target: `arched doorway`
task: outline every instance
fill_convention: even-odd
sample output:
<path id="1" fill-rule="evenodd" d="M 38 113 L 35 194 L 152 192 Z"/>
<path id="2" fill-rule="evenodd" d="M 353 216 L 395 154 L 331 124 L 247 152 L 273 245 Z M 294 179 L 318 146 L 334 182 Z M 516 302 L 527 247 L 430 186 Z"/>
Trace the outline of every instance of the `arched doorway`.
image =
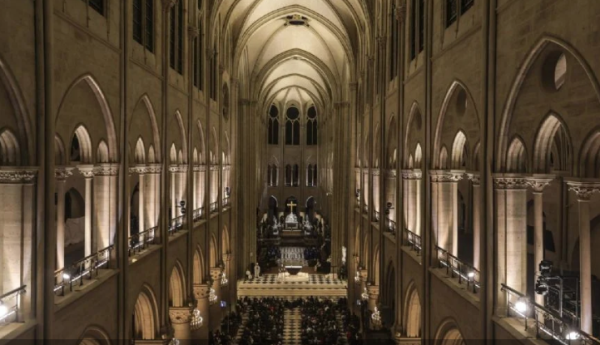
<path id="1" fill-rule="evenodd" d="M 132 317 L 132 326 L 131 339 L 153 340 L 156 337 L 158 324 L 157 315 L 156 299 L 149 287 L 144 287 L 143 291 L 139 294 L 134 307 L 134 311 Z"/>
<path id="2" fill-rule="evenodd" d="M 409 287 L 406 297 L 405 310 L 405 329 L 406 337 L 413 338 L 421 338 L 421 305 L 418 293 L 413 282 Z"/>
<path id="3" fill-rule="evenodd" d="M 180 263 L 177 261 L 171 272 L 169 287 L 169 307 L 182 307 L 184 303 L 185 295 L 185 286 L 183 270 Z"/>

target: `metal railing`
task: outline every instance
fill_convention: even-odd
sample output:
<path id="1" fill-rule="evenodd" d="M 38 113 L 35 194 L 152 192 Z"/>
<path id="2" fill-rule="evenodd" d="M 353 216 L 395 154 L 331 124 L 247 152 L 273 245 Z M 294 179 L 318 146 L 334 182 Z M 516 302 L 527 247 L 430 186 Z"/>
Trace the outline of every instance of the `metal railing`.
<path id="1" fill-rule="evenodd" d="M 368 214 L 368 210 L 369 208 L 367 204 L 364 205 L 363 213 Z"/>
<path id="2" fill-rule="evenodd" d="M 197 221 L 203 218 L 204 216 L 204 208 L 202 207 L 199 208 L 194 210 L 193 213 L 193 217 L 194 221 Z"/>
<path id="3" fill-rule="evenodd" d="M 154 244 L 156 231 L 158 230 L 158 227 L 153 227 L 144 231 L 130 236 L 129 239 L 129 244 L 128 255 L 130 256 L 134 254 L 138 253 L 147 248 L 147 245 Z"/>
<path id="4" fill-rule="evenodd" d="M 182 215 L 175 218 L 171 219 L 168 231 L 169 235 L 173 235 L 174 234 L 183 228 L 184 215 Z"/>
<path id="5" fill-rule="evenodd" d="M 223 206 L 226 206 L 230 204 L 230 197 L 226 197 L 224 198 L 223 198 L 222 202 Z"/>
<path id="6" fill-rule="evenodd" d="M 209 204 L 210 212 L 212 213 L 216 213 L 218 210 L 218 202 L 213 202 Z"/>
<path id="7" fill-rule="evenodd" d="M 467 289 L 475 293 L 480 289 L 480 285 L 479 281 L 480 277 L 480 273 L 477 269 L 461 260 L 444 249 L 438 246 L 436 246 L 438 262 L 440 268 L 445 268 L 448 275 L 452 278 L 458 278 L 459 284 L 466 283 L 467 285 Z"/>
<path id="8" fill-rule="evenodd" d="M 380 212 L 376 210 L 374 210 L 373 215 L 373 222 L 378 222 L 380 219 Z"/>
<path id="9" fill-rule="evenodd" d="M 105 266 L 105 268 L 109 268 L 110 257 L 110 253 L 113 248 L 113 244 L 76 262 L 68 268 L 63 268 L 55 271 L 54 293 L 59 292 L 61 296 L 64 296 L 66 286 L 68 286 L 71 292 L 76 285 L 82 286 L 86 277 L 90 280 L 99 275 L 99 269 Z"/>
<path id="10" fill-rule="evenodd" d="M 420 254 L 422 247 L 421 237 L 408 229 L 405 229 L 406 241 L 407 246 L 408 246 L 412 249 L 410 250 L 417 252 L 417 255 L 421 255 Z"/>
<path id="11" fill-rule="evenodd" d="M 600 340 L 582 331 L 576 326 L 572 325 L 555 312 L 528 299 L 525 295 L 514 289 L 504 284 L 501 284 L 501 291 L 506 292 L 506 297 L 507 309 L 509 316 L 523 318 L 525 331 L 535 331 L 536 337 L 549 340 L 552 339 L 564 345 L 578 344 L 585 345 L 600 345 Z"/>
<path id="12" fill-rule="evenodd" d="M 3 308 L 2 312 L 0 315 L 0 323 L 19 322 L 19 312 L 21 308 L 21 295 L 26 293 L 26 284 L 13 290 L 3 294 L 0 297 L 0 304 Z M 14 303 L 10 303 L 8 302 L 14 299 Z"/>
<path id="13" fill-rule="evenodd" d="M 388 232 L 395 236 L 397 228 L 396 223 L 394 220 L 388 218 L 386 224 L 387 222 L 387 228 Z"/>

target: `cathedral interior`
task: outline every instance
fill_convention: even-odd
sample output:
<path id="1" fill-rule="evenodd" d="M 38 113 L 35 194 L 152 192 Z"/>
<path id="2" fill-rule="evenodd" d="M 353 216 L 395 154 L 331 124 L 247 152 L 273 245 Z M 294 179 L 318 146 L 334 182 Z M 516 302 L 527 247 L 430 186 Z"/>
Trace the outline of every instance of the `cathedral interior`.
<path id="1" fill-rule="evenodd" d="M 500 344 L 600 345 L 600 249 L 600 178 L 600 0 L 0 0 L 0 343 L 10 345 L 68 341 L 76 345 L 313 344 L 426 344 L 445 345 Z"/>

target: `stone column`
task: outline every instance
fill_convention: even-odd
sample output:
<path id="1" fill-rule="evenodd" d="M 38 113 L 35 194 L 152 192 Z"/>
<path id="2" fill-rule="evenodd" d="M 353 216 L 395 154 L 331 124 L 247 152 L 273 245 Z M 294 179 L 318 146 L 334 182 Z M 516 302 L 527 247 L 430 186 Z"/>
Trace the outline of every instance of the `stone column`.
<path id="1" fill-rule="evenodd" d="M 177 217 L 177 213 L 176 186 L 177 171 L 178 167 L 175 165 L 173 165 L 169 167 L 170 177 L 170 192 L 171 206 L 171 210 L 170 215 L 167 215 L 167 223 L 169 227 L 171 223 L 171 219 Z"/>
<path id="2" fill-rule="evenodd" d="M 72 176 L 72 168 L 67 168 L 63 167 L 61 168 L 57 168 L 55 172 L 56 182 L 57 203 L 56 210 L 57 215 L 56 218 L 57 235 L 56 250 L 56 270 L 64 269 L 64 253 L 65 231 L 65 187 L 67 178 Z"/>
<path id="3" fill-rule="evenodd" d="M 545 255 L 544 240 L 543 211 L 543 190 L 554 178 L 542 178 L 534 175 L 533 177 L 526 179 L 533 190 L 534 206 L 534 268 L 536 277 L 540 275 L 539 268 L 539 263 L 543 260 Z M 535 293 L 535 300 L 537 304 L 544 306 L 545 297 Z"/>
<path id="4" fill-rule="evenodd" d="M 147 186 L 145 196 L 145 209 L 146 219 L 144 223 L 148 229 L 158 225 L 159 205 L 160 204 L 159 191 L 159 185 L 160 175 L 162 171 L 160 164 L 151 164 L 146 167 L 147 176 L 145 178 Z"/>
<path id="5" fill-rule="evenodd" d="M 472 196 L 473 218 L 472 217 L 473 233 L 473 265 L 475 269 L 480 270 L 481 266 L 481 206 L 483 202 L 481 199 L 481 191 L 480 178 L 479 174 L 468 174 L 468 178 L 471 180 L 473 193 Z"/>
<path id="6" fill-rule="evenodd" d="M 93 235 L 92 224 L 94 216 L 93 213 L 93 187 L 92 183 L 94 180 L 94 175 L 93 166 L 79 166 L 78 168 L 80 172 L 84 177 L 85 181 L 85 209 L 84 228 L 85 234 L 84 241 L 85 255 L 86 257 L 92 254 L 92 249 Z"/>
<path id="7" fill-rule="evenodd" d="M 141 170 L 138 175 L 139 179 L 138 207 L 138 221 L 139 227 L 137 231 L 142 232 L 146 230 L 145 217 L 145 196 L 145 185 L 146 181 L 145 176 L 145 171 Z"/>
<path id="8" fill-rule="evenodd" d="M 203 319 L 203 325 L 196 330 L 192 331 L 192 339 L 197 340 L 209 340 L 209 299 L 208 301 L 209 293 L 209 286 L 205 284 L 194 284 L 193 287 L 194 296 L 196 300 L 197 304 L 196 308 L 200 311 L 200 315 Z"/>
<path id="9" fill-rule="evenodd" d="M 526 233 L 527 213 L 526 209 L 527 197 L 527 182 L 523 176 L 508 174 L 500 174 L 494 177 L 494 184 L 496 195 L 496 210 L 497 244 L 496 242 L 498 264 L 496 269 L 497 277 L 497 313 L 501 316 L 506 314 L 506 294 L 500 291 L 500 284 L 504 284 L 522 293 L 526 293 L 527 287 L 526 275 L 527 263 L 527 244 Z"/>
<path id="10" fill-rule="evenodd" d="M 458 253 L 458 207 L 457 203 L 458 183 L 464 175 L 464 171 L 452 170 L 450 171 L 431 171 L 432 185 L 436 185 L 437 197 L 432 200 L 432 207 L 433 213 L 437 214 L 437 245 L 456 257 Z"/>
<path id="11" fill-rule="evenodd" d="M 116 180 L 119 166 L 114 164 L 100 164 L 93 169 L 95 212 L 95 217 L 97 229 L 96 237 L 97 241 L 96 249 L 102 249 L 108 247 L 113 242 L 116 229 L 116 221 L 117 217 L 116 210 L 117 204 L 116 199 L 117 195 Z"/>
<path id="12" fill-rule="evenodd" d="M 369 296 L 368 303 L 368 308 L 372 313 L 377 305 L 377 304 L 379 296 L 379 286 L 377 285 L 368 285 L 367 287 L 367 291 Z"/>
<path id="13" fill-rule="evenodd" d="M 32 274 L 31 269 L 31 252 L 28 247 L 32 246 L 31 242 L 33 227 L 33 218 L 29 216 L 31 212 L 27 207 L 32 208 L 33 202 L 30 184 L 34 181 L 37 168 L 15 167 L 0 167 L 0 195 L 5 202 L 0 202 L 0 224 L 2 224 L 0 234 L 0 278 L 0 291 L 9 291 L 19 287 L 31 281 Z M 24 298 L 29 302 L 32 295 L 28 293 Z"/>
<path id="14" fill-rule="evenodd" d="M 221 295 L 220 281 L 221 279 L 222 269 L 218 267 L 214 267 L 210 269 L 213 282 L 211 286 L 214 290 L 217 297 L 217 299 L 215 303 L 211 305 L 210 310 L 210 330 L 214 330 L 219 328 L 222 318 L 222 314 L 220 305 Z"/>
<path id="15" fill-rule="evenodd" d="M 174 330 L 174 337 L 180 341 L 180 345 L 186 345 L 191 344 L 192 337 L 191 336 L 190 322 L 192 317 L 191 311 L 189 307 L 170 307 L 169 312 L 169 317 L 171 321 L 172 326 Z"/>
<path id="16" fill-rule="evenodd" d="M 591 273 L 591 250 L 590 207 L 589 205 L 592 194 L 600 191 L 600 184 L 596 183 L 584 182 L 568 181 L 569 191 L 575 192 L 578 198 L 578 212 L 580 256 L 580 290 L 581 312 L 581 330 L 589 334 L 593 334 L 592 294 Z"/>
<path id="17" fill-rule="evenodd" d="M 420 184 L 422 176 L 422 172 L 417 169 L 413 170 L 403 170 L 402 174 L 405 188 L 404 195 L 406 206 L 405 205 L 406 213 L 406 227 L 415 234 L 420 235 L 421 231 L 420 226 L 421 211 L 420 198 Z"/>

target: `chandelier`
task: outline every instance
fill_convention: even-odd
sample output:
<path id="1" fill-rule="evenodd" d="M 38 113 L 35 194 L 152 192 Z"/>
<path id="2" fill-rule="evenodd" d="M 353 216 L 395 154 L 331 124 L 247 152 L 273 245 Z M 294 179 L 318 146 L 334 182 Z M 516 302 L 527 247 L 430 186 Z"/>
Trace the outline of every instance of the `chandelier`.
<path id="1" fill-rule="evenodd" d="M 221 286 L 226 286 L 228 284 L 228 280 L 226 276 L 226 274 L 227 273 L 223 272 L 221 280 Z"/>
<path id="2" fill-rule="evenodd" d="M 369 295 L 367 291 L 367 289 L 365 286 L 363 293 L 361 294 L 361 298 L 365 301 L 369 299 Z"/>
<path id="3" fill-rule="evenodd" d="M 190 323 L 190 327 L 192 331 L 196 330 L 202 327 L 203 323 L 203 318 L 201 315 L 201 311 L 196 308 L 195 308 L 192 313 L 192 319 Z"/>
<path id="4" fill-rule="evenodd" d="M 215 303 L 217 300 L 217 296 L 215 292 L 214 288 L 211 287 L 210 289 L 209 296 L 209 302 L 211 305 Z"/>

